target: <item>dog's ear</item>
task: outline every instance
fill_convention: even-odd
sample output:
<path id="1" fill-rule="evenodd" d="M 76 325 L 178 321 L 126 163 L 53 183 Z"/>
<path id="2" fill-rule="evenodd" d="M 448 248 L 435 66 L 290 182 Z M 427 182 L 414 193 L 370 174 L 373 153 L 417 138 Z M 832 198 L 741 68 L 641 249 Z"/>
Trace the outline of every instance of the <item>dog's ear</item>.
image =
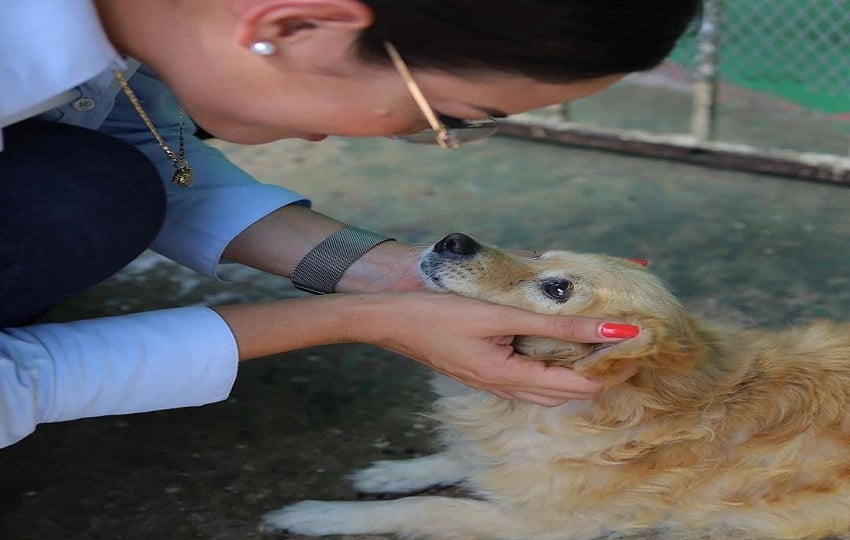
<path id="1" fill-rule="evenodd" d="M 614 318 L 639 326 L 642 330 L 637 337 L 617 343 L 599 344 L 572 343 L 551 338 L 528 336 L 518 336 L 512 344 L 517 352 L 550 366 L 568 367 L 583 376 L 601 381 L 607 389 L 628 380 L 637 370 L 652 370 L 660 374 L 676 374 L 691 369 L 702 352 L 703 344 L 694 321 L 684 315 L 675 320 L 671 319 L 662 320 L 649 316 L 623 316 Z"/>
<path id="2" fill-rule="evenodd" d="M 615 386 L 625 380 L 637 370 L 657 370 L 661 373 L 677 374 L 692 368 L 698 358 L 701 347 L 694 322 L 688 316 L 676 321 L 637 317 L 637 319 L 628 321 L 641 327 L 641 332 L 637 337 L 617 343 L 590 353 L 586 357 L 576 361 L 573 366 L 578 374 L 601 381 L 606 387 Z"/>

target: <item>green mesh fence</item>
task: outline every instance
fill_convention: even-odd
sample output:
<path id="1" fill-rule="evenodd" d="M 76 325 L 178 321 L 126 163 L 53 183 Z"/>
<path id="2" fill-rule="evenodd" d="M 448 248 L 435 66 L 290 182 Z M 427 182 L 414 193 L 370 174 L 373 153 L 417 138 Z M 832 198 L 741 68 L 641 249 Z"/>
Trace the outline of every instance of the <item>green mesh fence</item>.
<path id="1" fill-rule="evenodd" d="M 719 73 L 723 81 L 758 91 L 771 93 L 810 108 L 833 114 L 850 112 L 850 0 L 722 0 L 722 14 Z M 672 56 L 673 61 L 692 67 L 696 59 L 696 35 L 685 37 Z"/>

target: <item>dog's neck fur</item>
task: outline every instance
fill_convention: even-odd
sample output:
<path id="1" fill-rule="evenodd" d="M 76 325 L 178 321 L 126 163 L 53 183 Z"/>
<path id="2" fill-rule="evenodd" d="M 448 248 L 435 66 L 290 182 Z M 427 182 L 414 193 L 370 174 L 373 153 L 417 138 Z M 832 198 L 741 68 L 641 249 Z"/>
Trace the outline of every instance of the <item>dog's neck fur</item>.
<path id="1" fill-rule="evenodd" d="M 663 349 L 647 349 L 639 345 L 615 348 L 591 362 L 572 364 L 583 374 L 616 380 L 616 371 L 639 366 L 639 373 L 624 383 L 614 384 L 590 402 L 576 401 L 551 409 L 518 401 L 505 401 L 487 393 L 462 387 L 436 389 L 442 397 L 435 405 L 435 416 L 443 425 L 446 440 L 474 442 L 493 439 L 483 449 L 494 447 L 499 455 L 514 444 L 516 433 L 503 427 L 540 425 L 574 442 L 560 451 L 560 459 L 583 464 L 605 464 L 635 462 L 654 455 L 654 459 L 681 459 L 673 449 L 682 444 L 703 453 L 705 458 L 716 459 L 723 448 L 759 448 L 787 442 L 816 425 L 823 439 L 846 440 L 850 435 L 850 418 L 845 413 L 850 394 L 850 324 L 816 323 L 779 332 L 725 328 L 685 317 L 685 324 L 672 327 L 679 339 L 648 340 L 643 343 L 663 343 Z M 665 329 L 645 327 L 645 336 Z M 703 457 L 689 454 L 686 459 L 696 462 Z M 800 411 L 817 411 L 817 415 L 804 414 Z"/>
<path id="2" fill-rule="evenodd" d="M 571 368 L 581 375 L 599 380 L 610 387 L 594 401 L 595 416 L 599 424 L 622 427 L 657 417 L 701 408 L 718 394 L 735 387 L 744 375 L 734 359 L 738 352 L 750 347 L 742 330 L 719 327 L 711 323 L 697 320 L 683 314 L 678 320 L 666 320 L 663 325 L 649 319 L 642 321 L 643 331 L 641 337 L 600 350 L 589 344 L 574 343 L 536 337 L 518 339 L 514 345 L 518 352 L 532 357 L 550 366 L 561 366 Z M 638 367 L 639 373 L 622 384 L 624 373 Z"/>
<path id="3" fill-rule="evenodd" d="M 667 347 L 632 359 L 641 369 L 634 377 L 605 391 L 594 402 L 594 421 L 601 425 L 625 427 L 664 416 L 685 414 L 702 409 L 722 396 L 730 395 L 746 376 L 749 367 L 740 365 L 733 360 L 745 349 L 751 346 L 747 341 L 746 332 L 725 328 L 688 318 L 686 330 L 681 339 L 667 343 Z M 592 366 L 582 374 L 590 376 L 596 375 Z"/>
<path id="4" fill-rule="evenodd" d="M 717 431 L 712 435 L 721 437 L 725 424 L 748 425 L 747 433 L 725 434 L 734 437 L 766 437 L 784 439 L 792 437 L 808 427 L 795 420 L 795 411 L 817 409 L 819 416 L 805 421 L 836 432 L 850 434 L 850 420 L 842 415 L 850 396 L 844 388 L 850 388 L 850 375 L 846 368 L 850 355 L 850 325 L 820 322 L 776 332 L 722 328 L 715 324 L 688 319 L 692 333 L 686 341 L 691 346 L 678 350 L 657 351 L 657 357 L 641 358 L 639 363 L 646 365 L 633 378 L 604 392 L 596 398 L 587 419 L 589 427 L 603 429 L 622 428 L 661 419 Z M 741 417 L 739 422 L 728 422 L 731 416 Z"/>
<path id="5" fill-rule="evenodd" d="M 657 318 L 637 321 L 643 328 L 641 337 L 599 351 L 591 345 L 534 337 L 518 339 L 514 345 L 518 352 L 531 356 L 548 365 L 570 367 L 581 375 L 600 380 L 609 387 L 585 407 L 559 407 L 551 413 L 569 418 L 591 431 L 622 429 L 657 420 L 666 423 L 681 424 L 683 430 L 705 423 L 694 419 L 718 400 L 733 395 L 747 375 L 748 368 L 737 361 L 738 355 L 752 345 L 748 343 L 747 332 L 693 319 L 682 312 L 678 318 L 665 320 L 661 325 Z M 507 410 L 523 411 L 532 416 L 538 414 L 534 405 L 514 402 Z M 625 373 L 639 367 L 638 373 L 624 382 Z"/>

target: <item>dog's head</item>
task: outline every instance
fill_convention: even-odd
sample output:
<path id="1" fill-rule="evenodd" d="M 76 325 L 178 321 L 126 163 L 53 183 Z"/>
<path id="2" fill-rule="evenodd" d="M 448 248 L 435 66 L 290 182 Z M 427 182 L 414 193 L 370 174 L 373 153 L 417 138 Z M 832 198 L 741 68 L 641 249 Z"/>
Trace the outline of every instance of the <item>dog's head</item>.
<path id="1" fill-rule="evenodd" d="M 613 384 L 622 380 L 622 375 L 637 367 L 642 370 L 662 370 L 666 373 L 683 372 L 695 361 L 696 336 L 693 324 L 680 304 L 659 279 L 649 272 L 644 265 L 629 259 L 564 251 L 549 251 L 533 259 L 483 245 L 466 235 L 453 232 L 424 252 L 420 264 L 423 278 L 430 289 L 445 291 L 546 314 L 575 315 L 630 323 L 641 327 L 641 334 L 633 339 L 613 344 L 600 345 L 564 342 L 550 338 L 519 336 L 513 345 L 519 352 L 553 365 L 569 366 L 581 374 Z"/>

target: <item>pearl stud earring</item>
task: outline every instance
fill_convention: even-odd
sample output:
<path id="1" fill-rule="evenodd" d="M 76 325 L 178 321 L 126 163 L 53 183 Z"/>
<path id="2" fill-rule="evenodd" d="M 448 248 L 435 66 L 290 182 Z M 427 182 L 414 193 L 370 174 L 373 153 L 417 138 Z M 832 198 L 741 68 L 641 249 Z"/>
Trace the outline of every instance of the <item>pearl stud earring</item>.
<path id="1" fill-rule="evenodd" d="M 261 56 L 268 56 L 274 54 L 277 50 L 277 48 L 273 42 L 269 41 L 258 41 L 253 43 L 250 47 L 251 51 L 255 54 Z"/>

